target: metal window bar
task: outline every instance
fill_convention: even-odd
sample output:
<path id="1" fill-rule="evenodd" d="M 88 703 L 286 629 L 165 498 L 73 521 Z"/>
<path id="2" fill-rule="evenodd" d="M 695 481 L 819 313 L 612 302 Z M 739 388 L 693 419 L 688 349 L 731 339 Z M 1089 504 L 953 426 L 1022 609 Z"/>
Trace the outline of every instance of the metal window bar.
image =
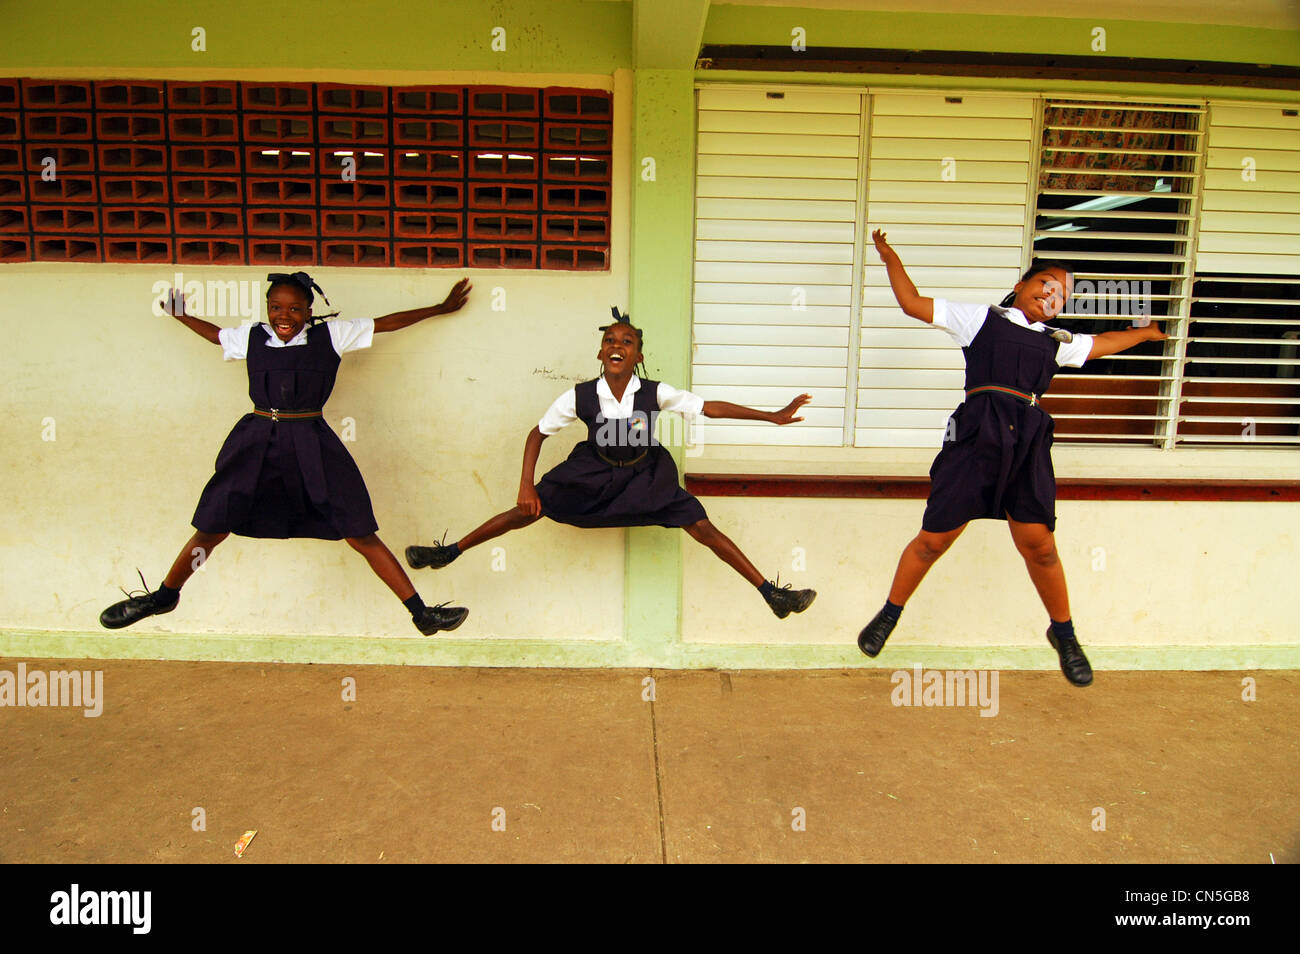
<path id="1" fill-rule="evenodd" d="M 1282 104 L 1209 103 L 1206 171 L 1184 359 L 1176 438 L 1179 445 L 1287 446 L 1300 442 L 1300 233 L 1294 214 L 1300 210 L 1300 119 Z"/>
<path id="2" fill-rule="evenodd" d="M 1056 438 L 1061 442 L 1155 445 L 1169 450 L 1176 444 L 1175 421 L 1181 385 L 1179 370 L 1185 345 L 1188 296 L 1205 146 L 1205 104 L 1158 102 L 1129 98 L 1075 98 L 1053 95 L 1042 100 L 1031 239 L 1027 244 L 1025 267 L 1031 258 L 1063 260 L 1075 269 L 1075 292 L 1059 321 L 1075 330 L 1093 334 L 1127 327 L 1142 316 L 1161 323 L 1169 339 L 1060 372 L 1044 404 L 1057 419 Z M 1122 127 L 1101 120 L 1102 112 L 1124 110 Z"/>
<path id="3" fill-rule="evenodd" d="M 1300 276 L 1258 276 L 1197 274 L 1191 298 L 1190 323 L 1183 369 L 1184 386 L 1177 420 L 1179 445 L 1233 444 L 1245 447 L 1300 444 Z"/>

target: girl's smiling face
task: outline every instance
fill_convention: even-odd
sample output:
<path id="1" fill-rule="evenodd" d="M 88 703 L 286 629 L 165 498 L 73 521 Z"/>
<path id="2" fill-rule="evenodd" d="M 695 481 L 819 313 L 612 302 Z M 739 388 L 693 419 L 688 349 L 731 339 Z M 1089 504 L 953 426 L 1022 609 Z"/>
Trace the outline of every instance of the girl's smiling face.
<path id="1" fill-rule="evenodd" d="M 281 341 L 286 343 L 299 334 L 311 316 L 311 306 L 305 291 L 293 285 L 281 283 L 272 287 L 267 296 L 267 321 L 275 334 Z"/>
<path id="2" fill-rule="evenodd" d="M 1041 270 L 1014 286 L 1016 296 L 1014 304 L 1031 322 L 1045 322 L 1051 320 L 1061 313 L 1072 289 L 1072 275 L 1057 266 Z"/>
<path id="3" fill-rule="evenodd" d="M 616 376 L 630 373 L 643 358 L 640 347 L 638 333 L 629 325 L 624 323 L 612 324 L 605 330 L 598 356 L 605 374 Z"/>

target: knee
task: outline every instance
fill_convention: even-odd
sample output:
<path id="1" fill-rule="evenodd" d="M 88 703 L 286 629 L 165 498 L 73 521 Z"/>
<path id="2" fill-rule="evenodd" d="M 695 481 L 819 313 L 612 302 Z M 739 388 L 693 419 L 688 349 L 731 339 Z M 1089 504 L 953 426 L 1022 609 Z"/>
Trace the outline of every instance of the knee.
<path id="1" fill-rule="evenodd" d="M 913 545 L 916 556 L 926 563 L 932 563 L 944 554 L 951 545 L 952 540 L 943 536 L 922 532 L 915 540 Z"/>
<path id="2" fill-rule="evenodd" d="M 1059 563 L 1059 558 L 1053 537 L 1049 535 L 1044 538 L 1020 543 L 1018 549 L 1026 562 L 1039 567 L 1050 567 Z"/>
<path id="3" fill-rule="evenodd" d="M 511 523 L 516 526 L 521 527 L 528 526 L 540 519 L 542 515 L 541 513 L 534 514 L 529 512 L 521 505 L 517 505 L 511 512 Z"/>
<path id="4" fill-rule="evenodd" d="M 720 534 L 707 518 L 688 525 L 683 528 L 688 535 L 700 542 L 707 544 L 713 542 Z"/>
<path id="5" fill-rule="evenodd" d="M 215 547 L 225 540 L 229 536 L 228 532 L 210 533 L 200 532 L 195 535 L 195 545 L 204 547 L 209 550 Z"/>

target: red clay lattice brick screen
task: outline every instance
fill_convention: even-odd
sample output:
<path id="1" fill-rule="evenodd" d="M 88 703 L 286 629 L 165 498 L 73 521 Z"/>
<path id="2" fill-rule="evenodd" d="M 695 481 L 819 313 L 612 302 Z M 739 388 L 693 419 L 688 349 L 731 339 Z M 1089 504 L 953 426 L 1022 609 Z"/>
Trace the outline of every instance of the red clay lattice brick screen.
<path id="1" fill-rule="evenodd" d="M 607 270 L 610 232 L 612 94 L 596 89 L 451 86 L 378 87 L 325 84 L 0 79 L 0 262 L 51 261 L 299 266 L 330 265 Z"/>

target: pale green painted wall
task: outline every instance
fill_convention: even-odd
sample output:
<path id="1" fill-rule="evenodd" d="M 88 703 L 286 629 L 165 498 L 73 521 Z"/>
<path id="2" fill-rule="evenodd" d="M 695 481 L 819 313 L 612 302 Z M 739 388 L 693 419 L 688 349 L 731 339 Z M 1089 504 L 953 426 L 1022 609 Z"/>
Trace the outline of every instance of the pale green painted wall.
<path id="1" fill-rule="evenodd" d="M 5 4 L 0 60 L 7 68 L 96 67 L 217 69 L 458 70 L 606 73 L 631 66 L 631 4 L 596 0 L 518 0 L 483 2 L 358 3 L 353 0 L 312 0 L 302 3 L 268 3 L 257 0 L 115 0 L 111 3 L 83 0 L 48 7 L 40 4 Z M 206 30 L 206 52 L 191 50 L 192 29 Z M 493 51 L 494 28 L 505 29 L 505 51 Z"/>
<path id="2" fill-rule="evenodd" d="M 647 250 L 633 257 L 631 315 L 644 331 L 648 374 L 683 388 L 689 383 L 695 151 L 693 74 L 687 70 L 637 70 L 634 83 L 635 135 L 633 183 L 632 248 Z M 627 594 L 627 638 L 636 645 L 649 648 L 679 641 L 682 532 L 660 528 L 638 528 L 628 531 Z M 675 454 L 680 469 L 683 455 Z"/>
<path id="3" fill-rule="evenodd" d="M 5 10 L 5 31 L 0 36 L 0 63 L 18 67 L 301 68 L 607 72 L 632 66 L 633 3 L 601 0 L 518 0 L 486 2 L 426 2 L 372 6 L 339 0 L 319 0 L 299 6 L 242 0 L 193 0 L 182 5 L 159 0 L 121 0 L 110 4 L 81 0 L 59 4 L 56 15 L 40 4 L 8 4 Z M 1300 41 L 1295 30 L 1140 21 L 1010 17 L 745 6 L 714 2 L 708 6 L 704 43 L 789 45 L 793 26 L 803 26 L 810 46 L 936 49 L 1091 55 L 1092 28 L 1107 28 L 1107 55 L 1300 65 Z M 191 51 L 191 31 L 198 25 L 207 31 L 207 52 Z M 677 0 L 658 15 L 675 16 L 697 5 Z M 506 51 L 492 51 L 493 28 L 506 30 Z"/>

